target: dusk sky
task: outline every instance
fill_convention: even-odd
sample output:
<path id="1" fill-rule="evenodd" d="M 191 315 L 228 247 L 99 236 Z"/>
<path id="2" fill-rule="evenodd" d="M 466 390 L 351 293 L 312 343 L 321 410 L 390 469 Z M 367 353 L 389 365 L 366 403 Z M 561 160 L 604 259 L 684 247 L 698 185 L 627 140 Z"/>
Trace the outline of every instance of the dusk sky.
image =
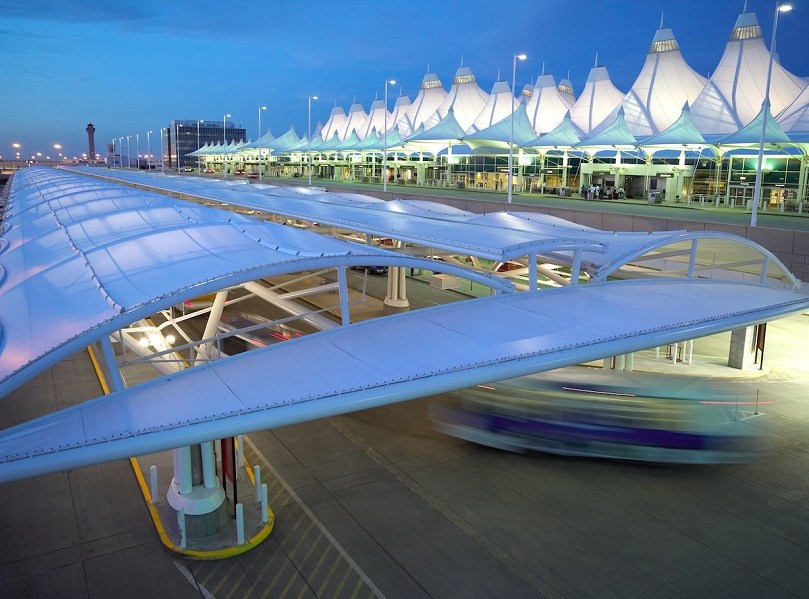
<path id="1" fill-rule="evenodd" d="M 576 2 L 562 0 L 460 1 L 392 3 L 375 1 L 309 2 L 278 0 L 237 2 L 146 0 L 123 2 L 116 0 L 0 0 L 0 78 L 0 157 L 12 156 L 12 143 L 21 143 L 24 158 L 39 152 L 51 155 L 57 142 L 69 156 L 87 152 L 86 123 L 96 125 L 96 148 L 101 155 L 112 138 L 130 135 L 134 155 L 135 133 L 140 135 L 142 153 L 146 150 L 146 130 L 152 130 L 152 152 L 158 150 L 159 130 L 173 119 L 219 120 L 228 112 L 253 140 L 258 136 L 258 107 L 269 107 L 262 115 L 262 129 L 281 135 L 293 125 L 299 135 L 307 132 L 307 96 L 320 96 L 312 106 L 312 129 L 326 120 L 335 102 L 347 111 L 356 98 L 367 112 L 373 99 L 383 97 L 385 78 L 398 80 L 389 90 L 389 107 L 400 92 L 414 99 L 428 67 L 449 88 L 458 66 L 469 66 L 487 93 L 499 75 L 510 83 L 513 52 L 525 52 L 529 58 L 517 66 L 517 90 L 536 79 L 543 67 L 559 81 L 569 75 L 578 96 L 596 59 L 607 68 L 615 85 L 625 93 L 638 75 L 663 12 L 663 26 L 672 28 L 687 63 L 706 78 L 717 65 L 744 0 L 599 0 Z M 809 0 L 795 0 L 793 11 L 779 16 L 777 49 L 782 64 L 795 75 L 809 77 Z M 769 47 L 775 2 L 768 0 L 747 0 L 748 9 L 756 13 Z"/>

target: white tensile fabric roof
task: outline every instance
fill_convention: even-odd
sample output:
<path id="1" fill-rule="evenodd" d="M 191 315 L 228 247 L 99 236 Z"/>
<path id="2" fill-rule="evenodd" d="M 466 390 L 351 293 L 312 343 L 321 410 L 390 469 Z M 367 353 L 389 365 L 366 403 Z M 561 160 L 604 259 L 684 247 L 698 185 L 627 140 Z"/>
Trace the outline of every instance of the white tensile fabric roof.
<path id="1" fill-rule="evenodd" d="M 334 106 L 331 110 L 329 118 L 320 131 L 320 137 L 325 141 L 331 139 L 336 134 L 338 134 L 344 130 L 348 118 L 341 106 Z"/>
<path id="2" fill-rule="evenodd" d="M 442 104 L 447 95 L 447 93 L 438 77 L 433 73 L 428 73 L 423 78 L 418 95 L 407 110 L 406 115 L 407 119 L 397 120 L 397 125 L 404 136 L 410 135 L 420 128 L 424 123 L 428 119 L 435 113 Z"/>
<path id="3" fill-rule="evenodd" d="M 606 66 L 596 66 L 591 69 L 584 90 L 569 113 L 573 121 L 586 135 L 601 123 L 619 106 L 625 94 L 617 89 L 611 81 Z"/>
<path id="4" fill-rule="evenodd" d="M 359 136 L 360 132 L 365 130 L 369 119 L 369 115 L 365 113 L 362 104 L 356 102 L 351 105 L 346 122 L 338 133 L 338 137 L 342 140 L 345 140 L 355 133 Z"/>
<path id="5" fill-rule="evenodd" d="M 473 133 L 486 129 L 499 122 L 513 113 L 519 104 L 519 100 L 515 98 L 511 91 L 510 85 L 505 81 L 500 80 L 495 83 L 489 96 L 486 104 L 480 112 L 470 128 L 467 129 L 467 133 Z"/>
<path id="6" fill-rule="evenodd" d="M 557 86 L 553 75 L 543 74 L 538 79 L 526 107 L 528 116 L 537 135 L 548 133 L 561 123 L 564 116 L 575 106 L 575 98 L 570 94 L 562 92 Z"/>
<path id="7" fill-rule="evenodd" d="M 388 128 L 396 127 L 397 131 L 412 131 L 413 127 L 409 121 L 408 112 L 412 103 L 407 95 L 401 95 L 396 98 L 391 116 L 391 119 L 388 124 Z"/>
<path id="8" fill-rule="evenodd" d="M 694 125 L 690 117 L 690 108 L 687 102 L 683 107 L 680 115 L 676 121 L 663 131 L 655 135 L 646 138 L 642 141 L 645 146 L 697 145 L 697 146 L 705 144 L 706 140 Z"/>
<path id="9" fill-rule="evenodd" d="M 777 115 L 777 119 L 782 128 L 789 134 L 803 132 L 809 132 L 809 84 L 798 97 L 793 102 L 793 103 Z"/>
<path id="10" fill-rule="evenodd" d="M 568 148 L 578 144 L 585 134 L 573 123 L 569 110 L 564 116 L 561 123 L 551 131 L 543 135 L 526 145 L 527 147 L 544 148 Z"/>
<path id="11" fill-rule="evenodd" d="M 703 134 L 730 134 L 744 127 L 759 113 L 764 97 L 764 89 L 770 54 L 763 39 L 755 13 L 742 13 L 738 18 L 719 64 L 707 84 L 691 107 L 691 117 L 694 123 Z M 790 73 L 774 60 L 770 90 L 771 112 L 776 115 L 789 106 L 800 94 L 806 86 L 806 82 Z"/>
<path id="12" fill-rule="evenodd" d="M 476 118 L 487 104 L 488 94 L 478 85 L 474 75 L 469 67 L 460 67 L 457 71 L 449 92 L 434 114 L 429 117 L 424 123 L 426 130 L 434 127 L 452 111 L 457 122 L 465 132 L 469 130 Z"/>
<path id="13" fill-rule="evenodd" d="M 534 131 L 543 138 L 554 131 L 547 141 L 530 144 L 536 147 L 574 144 L 573 135 L 584 142 L 614 126 L 620 107 L 627 130 L 642 146 L 650 135 L 657 144 L 665 145 L 670 138 L 688 138 L 687 143 L 718 143 L 746 127 L 761 111 L 769 54 L 754 12 L 740 14 L 716 69 L 708 81 L 687 64 L 671 29 L 661 27 L 655 33 L 642 68 L 630 90 L 625 95 L 613 85 L 605 66 L 594 66 L 577 101 L 568 80 L 555 84 L 552 76 L 543 73 L 528 94 L 515 98 L 506 81 L 497 81 L 489 95 L 479 87 L 470 68 L 459 68 L 448 93 L 435 73 L 425 74 L 414 103 L 400 95 L 388 117 L 387 130 L 396 130 L 403 141 L 387 145 L 437 153 L 448 146 L 437 143 L 439 138 L 452 141 L 470 136 L 471 147 L 496 151 L 506 148 L 499 123 L 522 102 Z M 368 115 L 356 101 L 346 116 L 341 106 L 334 107 L 326 124 L 320 128 L 311 146 L 313 150 L 375 150 L 380 145 L 387 107 L 376 99 Z M 809 143 L 809 87 L 806 79 L 794 76 L 775 60 L 770 92 L 772 114 L 793 143 Z M 207 145 L 192 155 L 230 154 L 236 148 L 272 147 L 274 153 L 305 150 L 307 145 L 282 143 L 270 139 L 245 145 Z M 485 129 L 495 136 L 487 143 L 479 133 Z M 659 135 L 677 122 L 677 134 Z M 550 144 L 561 132 L 566 144 Z M 691 111 L 683 117 L 682 108 L 687 102 Z M 563 123 L 568 112 L 574 128 Z M 458 136 L 456 124 L 465 132 Z M 523 118 L 515 113 L 515 122 Z M 354 130 L 359 140 L 350 136 Z"/>
<path id="14" fill-rule="evenodd" d="M 501 152 L 508 149 L 508 145 L 510 138 L 517 147 L 523 147 L 529 144 L 536 138 L 532 125 L 527 115 L 525 104 L 521 104 L 516 110 L 505 115 L 501 120 L 482 130 L 475 133 L 465 135 L 463 139 L 464 143 L 474 150 L 481 152 L 489 151 L 496 152 Z"/>
<path id="15" fill-rule="evenodd" d="M 393 123 L 390 113 L 386 111 L 384 100 L 380 99 L 376 99 L 371 105 L 369 113 L 364 126 L 361 130 L 356 130 L 360 139 L 364 139 L 373 133 L 384 131 L 386 121 L 387 127 L 391 127 Z"/>
<path id="16" fill-rule="evenodd" d="M 693 103 L 708 81 L 692 69 L 684 59 L 671 29 L 659 29 L 655 35 L 641 71 L 622 103 L 629 132 L 636 136 L 649 136 L 663 131 L 679 118 L 682 105 L 687 102 Z"/>

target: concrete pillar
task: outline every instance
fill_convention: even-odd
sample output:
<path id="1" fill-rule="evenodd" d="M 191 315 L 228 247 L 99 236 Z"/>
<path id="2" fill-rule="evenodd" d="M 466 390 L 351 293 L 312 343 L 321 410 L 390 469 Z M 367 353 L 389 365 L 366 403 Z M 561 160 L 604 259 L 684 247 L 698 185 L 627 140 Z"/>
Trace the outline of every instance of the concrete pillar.
<path id="1" fill-rule="evenodd" d="M 228 523 L 224 489 L 217 478 L 213 467 L 214 457 L 214 442 L 207 442 L 200 445 L 182 447 L 174 450 L 174 476 L 167 493 L 167 502 L 177 512 L 184 511 L 187 537 L 193 538 L 211 535 L 223 529 Z"/>
<path id="2" fill-rule="evenodd" d="M 568 187 L 568 170 L 569 158 L 567 150 L 563 151 L 562 168 L 562 187 Z"/>
<path id="3" fill-rule="evenodd" d="M 405 269 L 400 267 L 390 267 L 388 271 L 387 290 L 386 296 L 383 303 L 383 314 L 387 314 L 405 311 L 408 311 L 410 306 L 406 293 L 406 286 Z M 403 243 L 397 239 L 394 247 L 399 249 Z"/>
<path id="4" fill-rule="evenodd" d="M 800 161 L 799 179 L 797 189 L 797 201 L 799 202 L 803 201 L 807 194 L 807 172 L 809 169 L 809 157 L 803 156 Z"/>
<path id="5" fill-rule="evenodd" d="M 755 327 L 750 327 L 732 330 L 729 350 L 728 365 L 729 367 L 743 370 L 752 367 L 754 360 L 755 338 Z"/>
<path id="6" fill-rule="evenodd" d="M 546 153 L 542 153 L 540 156 L 540 171 L 539 186 L 540 190 L 543 190 L 545 185 L 546 156 L 547 157 Z"/>
<path id="7" fill-rule="evenodd" d="M 725 205 L 727 205 L 729 201 L 730 197 L 730 185 L 733 163 L 733 156 L 729 156 L 729 164 L 727 172 L 726 188 L 725 197 Z"/>

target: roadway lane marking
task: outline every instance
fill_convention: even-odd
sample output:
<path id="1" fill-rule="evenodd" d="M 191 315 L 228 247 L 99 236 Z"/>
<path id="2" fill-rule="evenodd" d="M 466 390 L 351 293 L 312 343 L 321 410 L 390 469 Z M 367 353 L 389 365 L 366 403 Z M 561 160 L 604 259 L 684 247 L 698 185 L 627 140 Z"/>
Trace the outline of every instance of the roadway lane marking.
<path id="1" fill-rule="evenodd" d="M 314 523 L 329 542 L 339 553 L 342 557 L 360 577 L 363 581 L 372 591 L 375 595 L 381 599 L 386 599 L 384 595 L 359 566 L 342 547 L 339 543 L 295 492 L 286 482 L 272 465 L 270 461 L 262 454 L 258 448 L 249 437 L 243 436 L 244 442 L 250 446 L 256 455 L 263 461 L 264 465 L 280 483 L 291 497 L 305 513 L 310 520 Z"/>
<path id="2" fill-rule="evenodd" d="M 174 559 L 174 564 L 180 572 L 189 582 L 192 586 L 198 590 L 204 599 L 215 599 L 214 595 L 210 593 L 207 589 L 197 582 L 192 574 L 185 564 Z"/>

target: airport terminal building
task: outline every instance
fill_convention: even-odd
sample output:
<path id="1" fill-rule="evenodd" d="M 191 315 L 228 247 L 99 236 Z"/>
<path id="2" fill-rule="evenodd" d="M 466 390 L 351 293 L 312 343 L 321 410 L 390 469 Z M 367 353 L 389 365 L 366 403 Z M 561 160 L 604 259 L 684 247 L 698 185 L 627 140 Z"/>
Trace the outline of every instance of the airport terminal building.
<path id="1" fill-rule="evenodd" d="M 759 143 L 763 140 L 761 208 L 800 212 L 808 210 L 809 82 L 772 58 L 754 12 L 739 14 L 720 60 L 709 80 L 693 70 L 685 60 L 672 29 L 661 28 L 654 33 L 642 69 L 628 93 L 614 87 L 606 66 L 593 66 L 583 90 L 577 95 L 569 82 L 544 73 L 515 97 L 507 81 L 498 81 L 488 93 L 479 86 L 471 67 L 459 67 L 448 91 L 436 73 L 425 74 L 417 97 L 398 96 L 389 110 L 384 101 L 375 99 L 367 113 L 361 103 L 354 103 L 347 112 L 335 105 L 326 124 L 318 124 L 311 140 L 291 130 L 277 137 L 268 132 L 252 142 L 232 136 L 226 144 L 221 137 L 200 144 L 187 158 L 200 161 L 196 167 L 229 174 L 262 172 L 269 176 L 309 176 L 322 180 L 381 182 L 383 175 L 390 184 L 501 190 L 508 186 L 509 154 L 513 160 L 513 186 L 517 192 L 596 193 L 601 198 L 621 192 L 636 199 L 653 195 L 657 201 L 705 201 L 745 207 L 752 201 Z M 771 68 L 767 99 L 764 84 Z"/>

